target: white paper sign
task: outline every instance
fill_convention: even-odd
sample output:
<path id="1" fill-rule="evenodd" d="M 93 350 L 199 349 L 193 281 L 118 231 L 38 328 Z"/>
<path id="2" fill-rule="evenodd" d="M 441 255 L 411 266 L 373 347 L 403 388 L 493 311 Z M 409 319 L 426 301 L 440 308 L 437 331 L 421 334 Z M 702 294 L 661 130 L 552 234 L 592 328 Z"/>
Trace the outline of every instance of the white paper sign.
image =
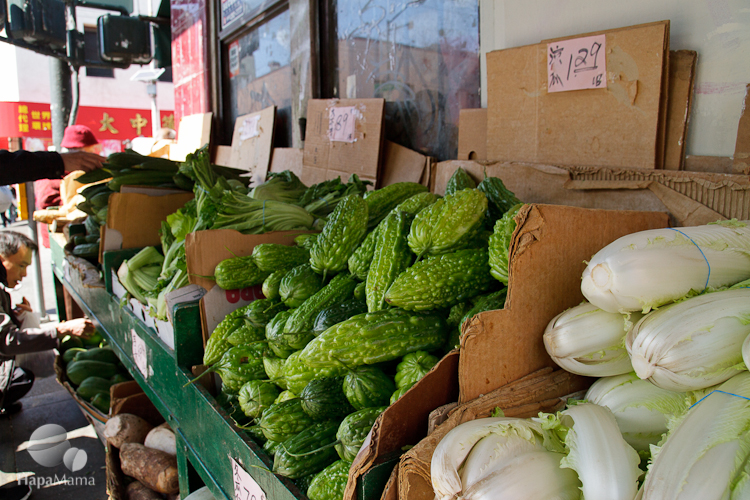
<path id="1" fill-rule="evenodd" d="M 233 474 L 234 492 L 234 500 L 266 500 L 266 494 L 254 479 L 230 456 L 230 458 Z"/>
<path id="2" fill-rule="evenodd" d="M 255 137 L 259 135 L 258 125 L 261 115 L 255 115 L 250 117 L 245 118 L 242 125 L 240 129 L 240 140 L 243 141 Z"/>
<path id="3" fill-rule="evenodd" d="M 547 48 L 548 92 L 556 92 L 586 89 L 607 88 L 605 35 L 598 35 L 548 43 Z"/>
<path id="4" fill-rule="evenodd" d="M 138 335 L 135 330 L 131 329 L 132 343 L 132 353 L 134 362 L 144 378 L 148 378 L 149 371 L 148 370 L 148 358 L 147 347 L 145 343 Z"/>
<path id="5" fill-rule="evenodd" d="M 353 143 L 356 140 L 354 134 L 355 130 L 356 118 L 360 114 L 353 105 L 348 107 L 333 107 L 330 109 L 329 120 L 328 137 L 330 141 Z"/>

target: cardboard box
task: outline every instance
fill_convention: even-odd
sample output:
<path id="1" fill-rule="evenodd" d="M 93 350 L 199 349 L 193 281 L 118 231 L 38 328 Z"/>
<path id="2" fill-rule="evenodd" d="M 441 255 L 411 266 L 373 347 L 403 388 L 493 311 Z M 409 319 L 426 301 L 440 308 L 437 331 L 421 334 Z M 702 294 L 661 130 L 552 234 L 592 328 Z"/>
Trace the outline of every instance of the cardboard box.
<path id="1" fill-rule="evenodd" d="M 307 185 L 311 185 L 303 178 L 308 170 L 304 168 L 303 161 L 304 153 L 302 149 L 296 148 L 274 148 L 269 172 L 278 173 L 289 169 Z"/>
<path id="2" fill-rule="evenodd" d="M 194 197 L 193 193 L 182 191 L 148 187 L 123 186 L 120 193 L 114 193 L 110 196 L 107 215 L 107 221 L 101 239 L 100 251 L 157 246 L 161 244 L 159 233 L 162 221 L 165 221 L 167 216 L 175 212 Z"/>
<path id="3" fill-rule="evenodd" d="M 229 167 L 249 172 L 252 185 L 264 183 L 269 167 L 273 144 L 276 107 L 270 106 L 261 111 L 240 116 L 236 119 L 232 139 Z"/>
<path id="4" fill-rule="evenodd" d="M 255 300 L 264 298 L 259 284 L 242 290 L 221 290 L 209 276 L 213 276 L 216 265 L 225 259 L 250 255 L 256 245 L 263 243 L 273 243 L 291 245 L 295 237 L 308 231 L 284 231 L 255 235 L 244 235 L 237 231 L 224 229 L 201 231 L 188 234 L 185 242 L 186 260 L 190 283 L 200 286 L 209 291 L 200 299 L 202 330 L 205 343 L 217 324 L 231 312 Z"/>
<path id="5" fill-rule="evenodd" d="M 501 408 L 507 417 L 529 418 L 537 416 L 539 412 L 553 412 L 563 409 L 567 395 L 588 389 L 593 380 L 560 370 L 545 368 L 514 381 L 486 395 L 453 408 L 442 423 L 431 433 L 403 455 L 395 472 L 388 484 L 382 498 L 387 499 L 432 500 L 435 496 L 430 479 L 431 457 L 438 443 L 449 431 L 461 424 L 475 419 L 489 417 L 495 408 Z"/>
<path id="6" fill-rule="evenodd" d="M 114 385 L 110 389 L 110 416 L 127 413 L 139 416 L 155 427 L 163 423 L 164 419 L 135 380 Z M 125 489 L 128 482 L 122 470 L 119 455 L 119 449 L 111 445 L 105 441 L 105 446 L 107 450 L 105 462 L 106 468 L 107 492 L 111 500 L 128 500 Z"/>
<path id="7" fill-rule="evenodd" d="M 542 339 L 544 331 L 550 320 L 562 311 L 581 302 L 580 280 L 586 261 L 596 252 L 619 237 L 643 230 L 667 227 L 669 221 L 666 213 L 651 212 L 593 210 L 574 207 L 528 204 L 521 208 L 515 219 L 518 225 L 511 240 L 508 294 L 504 309 L 481 313 L 463 325 L 459 366 L 460 403 L 467 402 L 542 368 L 556 366 L 545 350 Z"/>
<path id="8" fill-rule="evenodd" d="M 663 168 L 669 170 L 684 170 L 685 146 L 694 90 L 695 72 L 697 57 L 697 52 L 685 50 L 670 52 L 669 65 L 668 106 L 666 118 L 666 138 L 664 162 Z"/>
<path id="9" fill-rule="evenodd" d="M 377 186 L 383 144 L 385 99 L 380 98 L 375 99 L 347 99 L 309 100 L 307 108 L 307 122 L 303 161 L 305 167 L 311 169 L 310 174 L 315 182 L 306 182 L 308 185 L 337 177 L 347 180 L 350 174 L 355 173 L 362 179 L 371 181 Z"/>
<path id="10" fill-rule="evenodd" d="M 415 444 L 426 435 L 429 415 L 434 409 L 456 400 L 458 396 L 458 379 L 457 375 L 459 352 L 454 350 L 437 363 L 434 367 L 407 392 L 380 415 L 376 421 L 351 466 L 343 500 L 355 500 L 357 482 L 383 458 L 401 450 L 405 446 Z"/>
<path id="11" fill-rule="evenodd" d="M 109 414 L 105 414 L 88 402 L 79 397 L 68 378 L 66 374 L 65 365 L 61 354 L 56 354 L 53 367 L 56 375 L 57 382 L 65 388 L 78 405 L 87 421 L 91 424 L 102 443 L 106 444 L 106 440 L 103 433 L 105 424 L 109 419 Z"/>
<path id="12" fill-rule="evenodd" d="M 382 187 L 399 182 L 413 182 L 422 184 L 428 186 L 431 172 L 432 158 L 390 141 L 385 141 L 384 157 L 382 170 L 382 174 L 378 182 L 380 183 L 378 187 Z"/>
<path id="13" fill-rule="evenodd" d="M 663 161 L 669 50 L 669 21 L 654 23 L 546 41 L 538 44 L 487 53 L 488 102 L 487 158 L 491 160 L 516 161 L 570 165 L 596 165 L 618 167 L 659 168 Z M 547 89 L 547 43 L 602 34 L 606 37 L 607 88 L 550 93 Z"/>
<path id="14" fill-rule="evenodd" d="M 482 161 L 487 159 L 487 127 L 488 111 L 485 107 L 478 109 L 460 109 L 459 116 L 458 147 L 457 160 L 469 160 Z"/>
<path id="15" fill-rule="evenodd" d="M 482 178 L 486 168 L 487 175 L 497 177 L 524 202 L 553 204 L 615 210 L 640 210 L 669 212 L 672 224 L 677 226 L 698 225 L 718 220 L 736 218 L 743 221 L 750 218 L 750 180 L 747 176 L 679 171 L 593 167 L 572 167 L 519 163 L 482 163 L 467 161 L 449 161 L 436 164 L 436 175 L 432 190 L 438 194 L 443 194 L 448 180 L 457 167 L 461 167 L 476 178 Z"/>

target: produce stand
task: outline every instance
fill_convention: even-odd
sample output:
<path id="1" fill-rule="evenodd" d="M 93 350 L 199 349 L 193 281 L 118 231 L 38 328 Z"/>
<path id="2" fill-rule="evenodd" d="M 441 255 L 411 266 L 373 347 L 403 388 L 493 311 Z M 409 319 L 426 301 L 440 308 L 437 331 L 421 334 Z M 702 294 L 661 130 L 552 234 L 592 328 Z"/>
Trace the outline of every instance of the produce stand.
<path id="1" fill-rule="evenodd" d="M 96 323 L 122 362 L 175 432 L 177 439 L 177 454 L 180 483 L 180 492 L 183 497 L 206 484 L 217 499 L 234 498 L 234 481 L 231 457 L 249 473 L 269 498 L 276 500 L 299 498 L 302 494 L 291 481 L 280 479 L 269 471 L 272 464 L 260 447 L 249 438 L 239 433 L 226 413 L 204 387 L 199 384 L 186 385 L 193 377 L 190 368 L 198 347 L 202 350 L 202 343 L 197 302 L 176 305 L 174 312 L 175 338 L 175 350 L 171 349 L 129 309 L 121 306 L 119 299 L 107 291 L 104 284 L 97 287 L 85 286 L 81 279 L 66 260 L 60 238 L 55 237 L 51 239 L 53 272 L 56 282 L 62 286 L 90 319 Z M 128 251 L 105 253 L 104 276 L 119 262 L 126 258 Z"/>

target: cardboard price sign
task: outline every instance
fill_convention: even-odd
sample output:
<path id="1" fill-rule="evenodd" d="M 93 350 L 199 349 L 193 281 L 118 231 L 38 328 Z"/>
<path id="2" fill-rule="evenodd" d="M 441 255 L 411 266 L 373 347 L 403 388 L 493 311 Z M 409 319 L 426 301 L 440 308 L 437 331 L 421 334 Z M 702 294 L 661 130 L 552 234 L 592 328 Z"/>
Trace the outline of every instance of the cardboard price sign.
<path id="1" fill-rule="evenodd" d="M 148 378 L 148 358 L 147 347 L 145 343 L 134 330 L 131 330 L 132 342 L 132 353 L 134 362 L 144 378 Z"/>
<path id="2" fill-rule="evenodd" d="M 234 491 L 234 500 L 266 500 L 266 496 L 265 493 L 255 480 L 239 465 L 235 459 L 229 456 L 232 468 Z"/>
<path id="3" fill-rule="evenodd" d="M 330 141 L 352 143 L 356 140 L 354 136 L 356 120 L 362 114 L 358 112 L 355 106 L 348 106 L 344 107 L 330 107 L 328 130 L 328 137 Z"/>
<path id="4" fill-rule="evenodd" d="M 548 63 L 547 67 L 548 77 L 548 92 L 557 92 L 586 89 L 607 88 L 605 34 L 595 36 L 584 37 L 558 41 L 547 44 Z"/>

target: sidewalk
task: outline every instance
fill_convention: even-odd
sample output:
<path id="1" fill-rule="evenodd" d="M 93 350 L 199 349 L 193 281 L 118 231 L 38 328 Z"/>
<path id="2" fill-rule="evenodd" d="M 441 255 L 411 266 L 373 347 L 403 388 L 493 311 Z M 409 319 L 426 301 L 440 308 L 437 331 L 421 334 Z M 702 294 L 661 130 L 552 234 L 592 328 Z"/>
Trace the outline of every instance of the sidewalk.
<path id="1" fill-rule="evenodd" d="M 32 390 L 22 399 L 23 409 L 18 413 L 9 417 L 0 417 L 0 486 L 18 480 L 32 486 L 32 500 L 95 500 L 106 499 L 105 451 L 94 430 L 84 417 L 76 402 L 56 380 L 53 368 L 54 352 L 48 351 L 17 358 L 17 362 L 34 373 L 36 377 Z M 29 437 L 38 427 L 52 423 L 60 425 L 66 430 L 69 444 L 87 453 L 87 465 L 80 471 L 73 473 L 62 464 L 55 467 L 44 467 L 33 460 L 27 449 Z M 39 307 L 36 289 L 36 267 L 32 265 L 20 286 L 10 292 L 14 303 L 26 296 L 35 311 L 45 311 L 50 320 L 41 324 L 43 328 L 56 326 L 57 318 L 49 249 L 41 248 L 40 252 L 44 295 L 44 308 Z M 31 236 L 26 222 L 19 222 L 8 228 Z"/>

